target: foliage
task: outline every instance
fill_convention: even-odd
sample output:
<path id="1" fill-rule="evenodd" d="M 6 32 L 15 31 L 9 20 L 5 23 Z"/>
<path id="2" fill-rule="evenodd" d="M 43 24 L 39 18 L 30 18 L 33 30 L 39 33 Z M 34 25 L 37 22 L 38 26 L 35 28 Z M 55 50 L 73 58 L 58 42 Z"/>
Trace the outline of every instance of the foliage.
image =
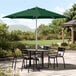
<path id="1" fill-rule="evenodd" d="M 50 33 L 50 30 L 49 26 L 42 24 L 38 27 L 37 32 L 38 30 L 38 39 L 42 40 L 41 39 L 47 40 L 46 39 L 51 38 L 49 37 Z"/>
<path id="2" fill-rule="evenodd" d="M 60 44 L 62 45 L 60 46 L 67 46 L 69 45 L 65 42 Z"/>
<path id="3" fill-rule="evenodd" d="M 12 54 L 12 50 L 6 50 L 6 57 L 10 57 L 14 54 Z"/>
<path id="4" fill-rule="evenodd" d="M 34 40 L 35 39 L 34 32 L 28 32 L 30 31 L 24 32 L 23 32 L 19 30 L 14 30 L 16 31 L 13 31 L 10 33 L 11 37 L 12 42 L 13 41 L 24 40 L 24 39 L 27 40 Z"/>
<path id="5" fill-rule="evenodd" d="M 5 39 L 3 40 L 7 39 L 7 38 L 8 30 L 7 32 L 8 26 L 7 28 L 6 24 L 0 24 L 0 40 L 1 40 Z"/>
<path id="6" fill-rule="evenodd" d="M 50 34 L 50 30 L 48 26 L 43 24 L 41 24 L 37 30 L 38 30 L 38 34 L 47 35 L 48 35 L 49 32 Z"/>
<path id="7" fill-rule="evenodd" d="M 15 56 L 21 56 L 22 54 L 21 50 L 17 48 L 13 51 L 15 51 Z"/>
<path id="8" fill-rule="evenodd" d="M 70 44 L 70 49 L 76 49 L 76 43 L 72 44 Z"/>
<path id="9" fill-rule="evenodd" d="M 10 32 L 11 39 L 12 41 L 15 40 L 22 40 L 24 37 L 23 32 L 19 30 L 15 30 Z"/>
<path id="10" fill-rule="evenodd" d="M 7 75 L 0 67 L 0 76 L 7 76 Z"/>
<path id="11" fill-rule="evenodd" d="M 2 41 L 4 42 L 0 42 L 0 48 L 5 49 L 5 50 L 10 48 L 11 43 L 7 41 Z"/>
<path id="12" fill-rule="evenodd" d="M 56 19 L 52 21 L 53 22 L 49 24 L 50 30 L 52 35 L 53 33 L 56 37 L 57 38 L 62 38 L 59 36 L 63 33 L 61 33 L 62 29 L 61 31 L 62 24 L 66 21 L 63 19 Z"/>
<path id="13" fill-rule="evenodd" d="M 12 56 L 12 50 L 4 50 L 0 48 L 0 57 L 4 58 L 2 57 L 8 57 Z"/>
<path id="14" fill-rule="evenodd" d="M 4 50 L 0 48 L 0 57 L 6 57 L 6 50 Z"/>
<path id="15" fill-rule="evenodd" d="M 26 47 L 26 42 L 25 44 L 17 41 L 12 41 L 14 42 L 10 42 L 10 49 L 12 50 L 18 48 L 21 50 L 21 49 L 25 49 Z"/>
<path id="16" fill-rule="evenodd" d="M 24 35 L 25 35 L 24 39 L 27 40 L 35 40 L 35 33 L 33 32 L 25 32 Z"/>
<path id="17" fill-rule="evenodd" d="M 64 14 L 67 18 L 64 20 L 67 22 L 71 20 L 75 20 L 76 18 L 76 4 L 73 4 L 71 8 L 65 11 Z M 66 38 L 70 38 L 71 34 L 70 36 L 71 32 L 70 34 L 70 28 L 68 26 L 67 28 L 66 31 L 67 29 L 66 34 Z"/>
<path id="18" fill-rule="evenodd" d="M 12 74 L 12 70 L 10 68 L 4 69 L 0 66 L 0 76 L 20 76 L 18 72 L 14 73 L 14 75 Z"/>
<path id="19" fill-rule="evenodd" d="M 56 43 L 52 43 L 51 47 L 54 48 L 58 48 L 59 45 Z"/>
<path id="20" fill-rule="evenodd" d="M 67 18 L 66 17 L 66 21 L 68 21 L 76 19 L 76 4 L 75 4 L 71 6 L 73 7 L 68 10 L 64 12 L 64 14 Z"/>
<path id="21" fill-rule="evenodd" d="M 3 48 L 7 48 L 9 46 L 7 44 L 8 40 L 9 36 L 8 38 L 8 26 L 7 28 L 6 24 L 0 24 L 0 47 Z"/>

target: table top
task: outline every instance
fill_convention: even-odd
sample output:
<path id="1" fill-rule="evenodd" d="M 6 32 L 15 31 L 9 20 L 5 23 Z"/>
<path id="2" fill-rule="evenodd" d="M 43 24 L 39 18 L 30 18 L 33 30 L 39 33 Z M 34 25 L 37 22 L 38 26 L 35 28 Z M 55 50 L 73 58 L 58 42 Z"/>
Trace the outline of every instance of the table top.
<path id="1" fill-rule="evenodd" d="M 49 50 L 41 49 L 25 49 L 28 51 L 32 51 L 36 52 L 34 51 L 39 52 L 48 52 L 50 50 L 48 49 Z"/>

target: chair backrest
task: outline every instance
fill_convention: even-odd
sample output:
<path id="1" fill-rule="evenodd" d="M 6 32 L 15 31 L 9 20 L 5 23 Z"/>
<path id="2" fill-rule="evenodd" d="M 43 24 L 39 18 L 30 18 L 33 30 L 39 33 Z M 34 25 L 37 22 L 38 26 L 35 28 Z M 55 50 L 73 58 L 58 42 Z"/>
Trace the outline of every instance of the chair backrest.
<path id="1" fill-rule="evenodd" d="M 22 50 L 22 56 L 28 56 L 28 51 L 27 50 L 23 50 L 22 48 L 21 52 Z"/>
<path id="2" fill-rule="evenodd" d="M 52 47 L 48 46 L 43 46 L 44 51 L 45 50 L 48 50 Z"/>
<path id="3" fill-rule="evenodd" d="M 65 48 L 59 47 L 58 48 L 58 54 L 61 54 L 59 55 L 64 56 Z"/>

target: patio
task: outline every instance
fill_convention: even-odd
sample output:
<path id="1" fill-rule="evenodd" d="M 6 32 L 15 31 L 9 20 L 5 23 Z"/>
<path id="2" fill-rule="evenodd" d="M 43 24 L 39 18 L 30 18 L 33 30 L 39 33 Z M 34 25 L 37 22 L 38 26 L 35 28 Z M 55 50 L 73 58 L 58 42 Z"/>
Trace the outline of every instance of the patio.
<path id="1" fill-rule="evenodd" d="M 65 54 L 64 58 L 65 56 L 66 68 L 64 69 L 62 61 L 63 60 L 59 58 L 58 60 L 59 64 L 58 70 L 56 67 L 54 70 L 52 66 L 50 66 L 49 70 L 48 68 L 40 69 L 40 71 L 32 71 L 32 70 L 31 68 L 28 74 L 28 69 L 23 69 L 21 72 L 22 59 L 17 61 L 20 61 L 17 63 L 17 67 L 15 71 L 16 73 L 17 71 L 20 75 L 21 76 L 40 76 L 38 75 L 43 76 L 76 76 L 76 51 L 66 51 Z M 0 65 L 4 67 L 4 68 L 9 67 L 11 67 L 11 63 L 8 61 L 2 61 L 1 63 L 0 61 Z M 46 57 L 45 58 L 45 67 L 47 62 L 48 61 Z"/>

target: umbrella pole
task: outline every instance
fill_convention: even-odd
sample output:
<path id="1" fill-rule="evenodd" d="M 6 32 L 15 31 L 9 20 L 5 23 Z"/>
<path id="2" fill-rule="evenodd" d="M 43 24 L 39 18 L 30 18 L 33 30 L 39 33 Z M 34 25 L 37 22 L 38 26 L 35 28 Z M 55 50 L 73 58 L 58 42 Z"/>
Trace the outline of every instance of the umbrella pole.
<path id="1" fill-rule="evenodd" d="M 36 19 L 36 48 L 35 46 L 36 50 L 38 49 L 37 38 L 37 17 Z"/>

